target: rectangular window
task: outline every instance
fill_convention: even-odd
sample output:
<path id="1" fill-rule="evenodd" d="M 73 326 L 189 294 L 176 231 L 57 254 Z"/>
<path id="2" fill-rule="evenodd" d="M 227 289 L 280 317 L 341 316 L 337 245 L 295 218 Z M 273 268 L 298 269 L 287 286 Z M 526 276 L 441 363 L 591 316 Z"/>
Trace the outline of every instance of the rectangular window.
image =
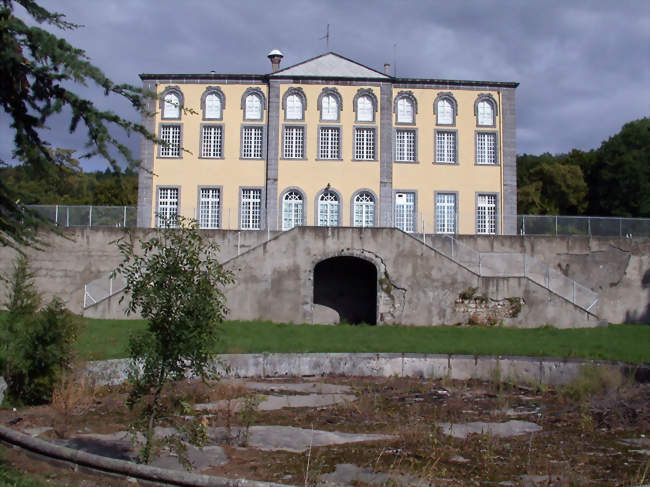
<path id="1" fill-rule="evenodd" d="M 166 124 L 160 126 L 160 137 L 166 144 L 160 146 L 160 157 L 180 157 L 180 141 L 181 129 L 180 125 L 170 125 Z"/>
<path id="2" fill-rule="evenodd" d="M 476 163 L 479 164 L 494 165 L 497 163 L 496 150 L 496 133 L 492 132 L 480 132 L 476 134 Z"/>
<path id="3" fill-rule="evenodd" d="M 436 233 L 456 233 L 456 193 L 436 193 L 435 204 Z"/>
<path id="4" fill-rule="evenodd" d="M 158 222 L 157 226 L 160 228 L 171 227 L 176 227 L 177 223 L 176 218 L 178 214 L 179 196 L 179 188 L 158 188 L 158 209 L 157 218 Z"/>
<path id="5" fill-rule="evenodd" d="M 258 127 L 244 126 L 242 134 L 242 151 L 241 149 L 242 158 L 249 159 L 258 159 L 262 158 L 263 151 L 262 153 L 263 127 Z"/>
<path id="6" fill-rule="evenodd" d="M 356 128 L 354 132 L 354 159 L 359 160 L 375 160 L 375 129 L 371 128 Z"/>
<path id="7" fill-rule="evenodd" d="M 205 158 L 222 158 L 222 143 L 223 139 L 222 134 L 222 126 L 204 125 L 202 129 L 201 152 L 201 156 Z"/>
<path id="8" fill-rule="evenodd" d="M 396 130 L 395 147 L 395 160 L 399 162 L 416 162 L 415 151 L 415 130 Z"/>
<path id="9" fill-rule="evenodd" d="M 435 150 L 436 152 L 435 163 L 442 163 L 453 164 L 457 162 L 456 153 L 456 132 L 452 131 L 436 131 L 435 138 Z"/>
<path id="10" fill-rule="evenodd" d="M 476 221 L 476 230 L 477 234 L 496 234 L 496 194 L 480 194 L 477 196 Z"/>
<path id="11" fill-rule="evenodd" d="M 220 228 L 220 189 L 216 188 L 200 188 L 199 213 L 199 222 L 200 228 L 210 229 L 215 228 Z"/>
<path id="12" fill-rule="evenodd" d="M 304 127 L 284 127 L 283 140 L 283 157 L 287 159 L 302 159 L 304 156 Z"/>
<path id="13" fill-rule="evenodd" d="M 404 231 L 410 233 L 415 231 L 415 193 L 409 192 L 399 192 L 395 194 L 395 227 Z"/>
<path id="14" fill-rule="evenodd" d="M 340 128 L 336 127 L 321 127 L 319 130 L 319 159 L 340 159 Z"/>
<path id="15" fill-rule="evenodd" d="M 259 230 L 261 227 L 261 189 L 241 189 L 241 196 L 240 221 L 240 229 L 245 230 Z"/>

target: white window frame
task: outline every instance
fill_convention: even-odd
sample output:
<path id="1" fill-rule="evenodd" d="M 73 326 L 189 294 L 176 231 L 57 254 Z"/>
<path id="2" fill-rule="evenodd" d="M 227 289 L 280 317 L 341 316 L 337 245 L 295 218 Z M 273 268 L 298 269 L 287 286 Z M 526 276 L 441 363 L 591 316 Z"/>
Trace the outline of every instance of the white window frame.
<path id="1" fill-rule="evenodd" d="M 337 160 L 341 159 L 341 128 L 338 126 L 319 126 L 318 153 L 318 159 L 323 160 Z"/>
<path id="2" fill-rule="evenodd" d="M 325 190 L 318 196 L 317 213 L 317 226 L 335 227 L 340 225 L 340 197 L 336 192 L 329 190 Z"/>
<path id="3" fill-rule="evenodd" d="M 263 159 L 264 155 L 264 127 L 257 125 L 242 125 L 241 146 L 241 159 Z"/>
<path id="4" fill-rule="evenodd" d="M 304 120 L 304 111 L 303 100 L 297 93 L 293 93 L 286 97 L 285 120 Z"/>
<path id="5" fill-rule="evenodd" d="M 201 126 L 201 158 L 214 158 L 218 159 L 223 158 L 223 125 L 203 124 Z"/>
<path id="6" fill-rule="evenodd" d="M 365 161 L 376 160 L 376 155 L 377 151 L 376 144 L 376 129 L 373 127 L 354 127 L 354 160 L 363 160 Z"/>
<path id="7" fill-rule="evenodd" d="M 160 118 L 167 119 L 180 119 L 181 111 L 181 101 L 179 95 L 175 92 L 169 92 L 164 95 L 163 110 L 162 117 Z"/>
<path id="8" fill-rule="evenodd" d="M 220 96 L 215 92 L 209 92 L 205 98 L 205 102 L 204 119 L 209 120 L 218 120 L 222 119 L 222 101 Z"/>
<path id="9" fill-rule="evenodd" d="M 157 201 L 156 224 L 157 228 L 173 228 L 177 227 L 177 221 L 174 219 L 179 215 L 180 197 L 180 187 L 157 187 Z"/>
<path id="10" fill-rule="evenodd" d="M 498 210 L 498 195 L 495 193 L 477 193 L 476 198 L 476 234 L 493 235 L 497 234 Z"/>
<path id="11" fill-rule="evenodd" d="M 202 229 L 214 229 L 221 228 L 221 187 L 199 187 L 199 216 L 198 214 L 199 226 Z"/>
<path id="12" fill-rule="evenodd" d="M 442 164 L 458 164 L 458 153 L 457 132 L 454 130 L 435 130 L 435 163 Z"/>
<path id="13" fill-rule="evenodd" d="M 240 230 L 260 230 L 262 226 L 262 188 L 240 188 Z"/>
<path id="14" fill-rule="evenodd" d="M 498 165 L 498 136 L 497 132 L 476 132 L 476 137 L 475 152 L 476 156 L 475 163 L 478 165 Z"/>
<path id="15" fill-rule="evenodd" d="M 394 157 L 395 162 L 417 162 L 417 155 L 416 151 L 417 143 L 416 129 L 411 129 L 397 128 L 395 131 L 395 152 Z"/>
<path id="16" fill-rule="evenodd" d="M 339 106 L 338 99 L 334 95 L 330 94 L 324 94 L 321 100 L 321 121 L 339 121 Z"/>
<path id="17" fill-rule="evenodd" d="M 247 120 L 261 120 L 262 118 L 263 110 L 262 106 L 263 102 L 259 95 L 255 93 L 251 93 L 246 96 L 245 100 L 244 119 Z"/>
<path id="18" fill-rule="evenodd" d="M 283 127 L 283 149 L 282 153 L 284 159 L 305 159 L 305 126 L 287 125 Z"/>
<path id="19" fill-rule="evenodd" d="M 362 95 L 357 98 L 356 102 L 356 106 L 357 122 L 374 122 L 374 106 L 373 101 L 370 96 L 366 95 Z"/>
<path id="20" fill-rule="evenodd" d="M 415 111 L 414 106 L 412 100 L 405 96 L 401 96 L 397 101 L 397 110 L 396 123 L 413 124 Z"/>
<path id="21" fill-rule="evenodd" d="M 375 223 L 376 207 L 376 200 L 374 195 L 369 191 L 360 191 L 353 197 L 353 219 L 352 217 L 354 227 L 360 227 L 364 228 L 369 227 L 374 227 Z"/>
<path id="22" fill-rule="evenodd" d="M 164 158 L 181 158 L 182 124 L 166 124 L 160 124 L 160 139 L 166 142 L 168 144 L 159 144 L 159 157 Z"/>
<path id="23" fill-rule="evenodd" d="M 296 226 L 300 226 L 304 224 L 304 218 L 305 200 L 301 191 L 294 189 L 286 191 L 282 198 L 282 230 L 285 231 L 292 229 Z"/>
<path id="24" fill-rule="evenodd" d="M 434 196 L 435 200 L 435 233 L 440 234 L 453 234 L 457 233 L 457 221 L 458 217 L 457 208 L 458 208 L 457 193 L 453 192 L 436 192 Z"/>
<path id="25" fill-rule="evenodd" d="M 454 125 L 454 107 L 451 101 L 447 98 L 442 98 L 437 101 L 436 113 L 437 119 L 436 121 L 438 125 Z"/>
<path id="26" fill-rule="evenodd" d="M 482 99 L 478 101 L 476 109 L 477 111 L 477 126 L 495 126 L 495 106 L 490 100 L 486 99 Z"/>
<path id="27" fill-rule="evenodd" d="M 394 194 L 394 227 L 400 229 L 405 232 L 412 233 L 417 230 L 416 207 L 416 193 L 413 191 L 396 191 Z"/>

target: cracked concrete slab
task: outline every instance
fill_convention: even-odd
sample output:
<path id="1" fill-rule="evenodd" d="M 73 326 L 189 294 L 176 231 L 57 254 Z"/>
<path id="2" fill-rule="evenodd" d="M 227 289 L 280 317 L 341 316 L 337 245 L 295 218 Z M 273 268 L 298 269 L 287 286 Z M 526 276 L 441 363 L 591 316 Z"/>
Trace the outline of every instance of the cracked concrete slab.
<path id="1" fill-rule="evenodd" d="M 499 437 L 505 437 L 516 436 L 536 432 L 543 428 L 532 422 L 517 420 L 512 420 L 501 423 L 478 422 L 462 423 L 446 423 L 442 422 L 437 424 L 444 434 L 455 438 L 464 439 L 471 434 L 488 434 Z"/>
<path id="2" fill-rule="evenodd" d="M 288 426 L 251 426 L 248 431 L 248 446 L 262 450 L 271 451 L 279 450 L 300 453 L 308 451 L 310 445 L 313 447 L 370 441 L 392 440 L 397 438 L 391 435 L 371 434 L 355 434 L 332 431 L 314 430 Z M 226 437 L 226 429 L 222 427 L 208 429 L 211 437 L 219 442 Z M 242 428 L 231 428 L 231 435 L 241 439 L 245 434 Z"/>
<path id="3" fill-rule="evenodd" d="M 257 409 L 263 411 L 278 410 L 286 407 L 290 408 L 309 407 L 324 407 L 356 400 L 356 395 L 346 394 L 308 394 L 306 395 L 260 395 L 261 401 Z M 235 412 L 240 410 L 244 403 L 244 399 L 237 399 L 230 401 L 230 407 L 227 401 L 223 400 L 208 403 L 195 404 L 195 410 L 199 411 L 214 410 L 223 410 L 229 407 Z"/>

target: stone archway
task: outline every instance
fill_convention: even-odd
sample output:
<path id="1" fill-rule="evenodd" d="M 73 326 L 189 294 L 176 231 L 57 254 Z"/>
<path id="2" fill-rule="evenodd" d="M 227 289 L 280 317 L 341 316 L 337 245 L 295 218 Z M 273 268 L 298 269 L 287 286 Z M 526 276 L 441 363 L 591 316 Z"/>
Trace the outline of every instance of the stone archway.
<path id="1" fill-rule="evenodd" d="M 352 256 L 335 256 L 318 262 L 314 268 L 314 274 L 313 303 L 329 307 L 337 311 L 341 321 L 355 324 L 360 323 L 377 324 L 377 269 L 375 265 L 367 260 Z"/>

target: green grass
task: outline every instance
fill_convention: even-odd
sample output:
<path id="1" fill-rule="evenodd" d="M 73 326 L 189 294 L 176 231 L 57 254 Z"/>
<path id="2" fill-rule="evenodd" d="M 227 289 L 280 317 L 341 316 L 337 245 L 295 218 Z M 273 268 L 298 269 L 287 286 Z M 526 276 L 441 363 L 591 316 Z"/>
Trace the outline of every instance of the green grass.
<path id="1" fill-rule="evenodd" d="M 327 326 L 281 324 L 266 322 L 227 322 L 222 325 L 223 335 L 219 353 L 302 352 L 372 352 L 490 355 L 543 356 L 627 361 L 634 363 L 650 363 L 650 325 L 611 325 L 607 327 L 562 330 L 551 327 L 530 329 L 439 326 L 434 327 L 372 326 L 347 325 Z M 108 320 L 86 319 L 87 326 L 78 343 L 79 349 L 89 360 L 126 357 L 128 337 L 132 331 L 143 329 L 147 323 L 141 320 Z"/>
<path id="2" fill-rule="evenodd" d="M 0 446 L 0 487 L 42 487 L 53 485 L 37 478 L 36 476 L 26 473 L 20 471 L 7 465 L 7 463 L 2 459 L 5 448 Z"/>

